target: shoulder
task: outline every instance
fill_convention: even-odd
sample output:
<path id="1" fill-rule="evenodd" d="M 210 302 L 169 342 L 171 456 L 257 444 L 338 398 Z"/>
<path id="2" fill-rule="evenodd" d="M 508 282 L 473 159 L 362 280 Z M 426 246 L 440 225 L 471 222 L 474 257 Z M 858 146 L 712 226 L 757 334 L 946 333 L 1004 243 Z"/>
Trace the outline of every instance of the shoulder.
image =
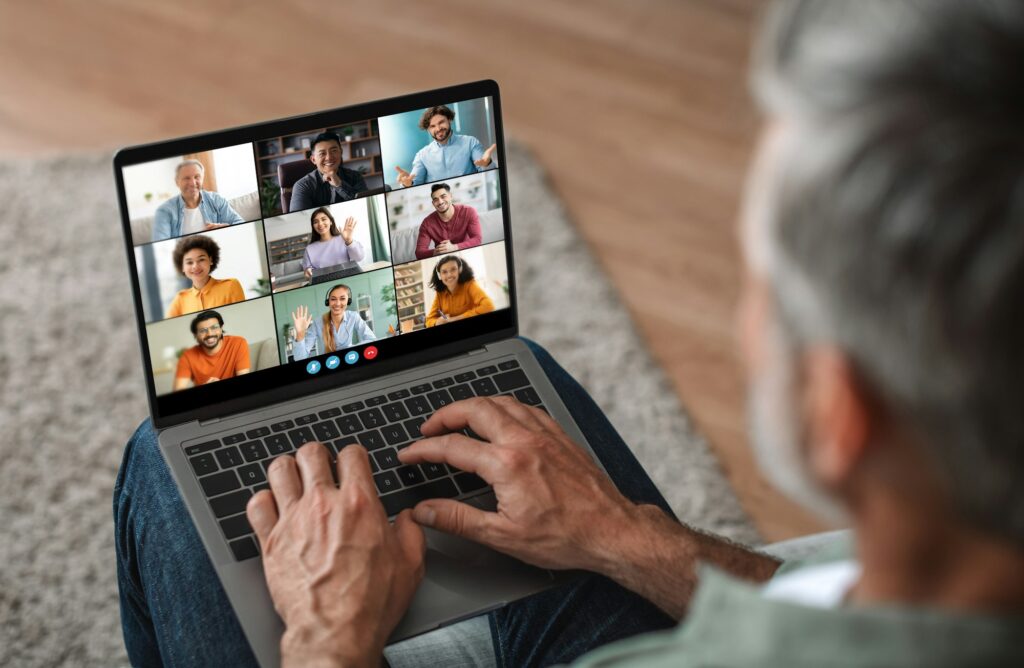
<path id="1" fill-rule="evenodd" d="M 244 337 L 236 335 L 224 335 L 225 342 L 231 349 L 247 349 L 248 345 L 247 341 Z"/>
<path id="2" fill-rule="evenodd" d="M 305 189 L 316 185 L 316 171 L 315 169 L 294 182 L 292 186 L 293 191 L 297 189 Z"/>
<path id="3" fill-rule="evenodd" d="M 176 203 L 180 196 L 174 196 L 160 204 L 156 209 L 157 213 L 167 213 L 177 210 L 177 205 Z"/>
<path id="4" fill-rule="evenodd" d="M 228 201 L 222 196 L 217 192 L 202 190 L 202 197 L 206 200 L 213 204 L 220 204 L 225 203 Z"/>

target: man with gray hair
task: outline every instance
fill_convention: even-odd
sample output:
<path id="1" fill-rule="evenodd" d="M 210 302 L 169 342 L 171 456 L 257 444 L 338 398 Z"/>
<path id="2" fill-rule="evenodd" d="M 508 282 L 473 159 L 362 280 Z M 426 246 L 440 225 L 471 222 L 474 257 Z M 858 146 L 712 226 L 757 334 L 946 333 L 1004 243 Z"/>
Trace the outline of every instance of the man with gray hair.
<path id="1" fill-rule="evenodd" d="M 180 195 L 171 198 L 159 206 L 155 214 L 153 233 L 153 241 L 169 239 L 192 233 L 207 231 L 238 223 L 244 222 L 243 218 L 232 208 L 226 199 L 217 193 L 202 189 L 205 173 L 204 165 L 199 160 L 187 159 L 178 164 L 175 171 L 175 182 L 180 191 Z"/>
<path id="2" fill-rule="evenodd" d="M 1024 125 L 1024 6 L 1020 2 L 791 0 L 774 6 L 756 54 L 755 86 L 767 120 L 749 181 L 741 227 L 747 274 L 739 322 L 749 376 L 752 434 L 761 465 L 778 485 L 811 508 L 841 520 L 853 531 L 806 560 L 782 562 L 679 524 L 587 396 L 541 349 L 534 350 L 616 484 L 610 482 L 544 412 L 507 398 L 478 398 L 450 404 L 422 425 L 425 438 L 400 452 L 402 463 L 441 462 L 476 473 L 494 486 L 499 510 L 493 514 L 447 498 L 424 501 L 389 527 L 375 502 L 365 450 L 351 445 L 337 455 L 341 490 L 332 489 L 325 448 L 313 442 L 269 466 L 270 489 L 251 497 L 247 515 L 259 538 L 270 591 L 287 627 L 281 646 L 284 665 L 374 665 L 419 581 L 423 566 L 421 525 L 465 536 L 542 567 L 591 571 L 571 585 L 493 611 L 472 650 L 463 625 L 386 649 L 390 665 L 454 665 L 460 657 L 509 667 L 578 661 L 580 666 L 1024 666 L 1024 314 Z M 141 570 L 161 605 L 137 612 L 167 638 L 226 601 L 221 592 L 168 610 L 176 584 L 155 585 L 146 575 L 160 576 L 156 563 Z M 161 464 L 151 431 L 128 445 L 154 452 L 154 467 Z M 189 568 L 190 596 L 196 596 L 197 569 Z M 458 433 L 468 427 L 487 443 Z"/>

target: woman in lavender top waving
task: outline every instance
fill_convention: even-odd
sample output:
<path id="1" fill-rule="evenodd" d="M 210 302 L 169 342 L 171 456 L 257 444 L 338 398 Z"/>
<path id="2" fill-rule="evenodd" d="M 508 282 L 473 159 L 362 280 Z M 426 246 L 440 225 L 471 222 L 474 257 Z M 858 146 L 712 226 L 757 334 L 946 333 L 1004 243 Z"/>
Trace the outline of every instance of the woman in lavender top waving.
<path id="1" fill-rule="evenodd" d="M 361 243 L 353 238 L 356 225 L 356 219 L 349 216 L 340 232 L 334 218 L 327 207 L 320 207 L 313 211 L 311 217 L 311 236 L 309 245 L 305 249 L 302 265 L 307 279 L 311 277 L 314 269 L 330 267 L 349 261 L 361 261 L 366 253 Z"/>

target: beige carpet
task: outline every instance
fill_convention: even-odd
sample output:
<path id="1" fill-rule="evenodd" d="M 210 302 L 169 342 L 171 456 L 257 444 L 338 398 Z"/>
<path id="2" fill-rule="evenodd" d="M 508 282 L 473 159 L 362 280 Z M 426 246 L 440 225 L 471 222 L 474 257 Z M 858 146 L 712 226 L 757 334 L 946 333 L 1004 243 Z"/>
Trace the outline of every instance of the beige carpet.
<path id="1" fill-rule="evenodd" d="M 111 513 L 111 491 L 125 440 L 147 412 L 126 261 L 108 155 L 41 162 L 0 162 L 0 367 L 0 666 L 92 666 L 127 665 L 119 628 Z M 683 520 L 741 541 L 756 542 L 756 534 L 700 436 L 694 432 L 661 372 L 647 355 L 615 293 L 576 234 L 531 157 L 513 146 L 508 160 L 523 333 L 545 345 L 593 394 Z"/>

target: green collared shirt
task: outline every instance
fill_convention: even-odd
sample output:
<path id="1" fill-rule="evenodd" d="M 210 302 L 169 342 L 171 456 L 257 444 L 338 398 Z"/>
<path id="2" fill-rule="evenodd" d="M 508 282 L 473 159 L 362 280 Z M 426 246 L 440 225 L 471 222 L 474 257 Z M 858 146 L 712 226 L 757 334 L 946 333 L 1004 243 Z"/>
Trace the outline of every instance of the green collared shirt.
<path id="1" fill-rule="evenodd" d="M 1024 615 L 1013 617 L 983 616 L 895 606 L 867 606 L 811 607 L 765 597 L 760 587 L 735 579 L 709 566 L 701 566 L 699 584 L 685 621 L 673 631 L 648 634 L 601 648 L 581 658 L 574 666 L 586 667 L 625 666 L 643 668 L 712 666 L 717 667 L 754 666 L 759 668 L 904 666 L 939 668 L 946 666 L 1024 666 Z M 792 565 L 779 573 L 798 572 Z"/>

